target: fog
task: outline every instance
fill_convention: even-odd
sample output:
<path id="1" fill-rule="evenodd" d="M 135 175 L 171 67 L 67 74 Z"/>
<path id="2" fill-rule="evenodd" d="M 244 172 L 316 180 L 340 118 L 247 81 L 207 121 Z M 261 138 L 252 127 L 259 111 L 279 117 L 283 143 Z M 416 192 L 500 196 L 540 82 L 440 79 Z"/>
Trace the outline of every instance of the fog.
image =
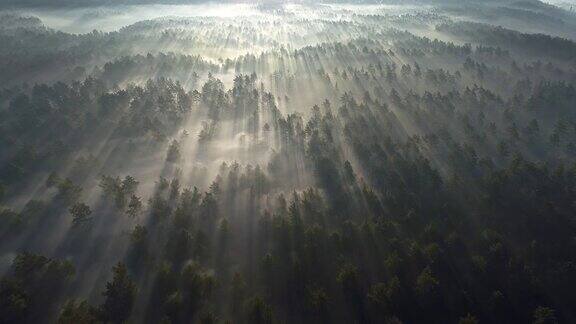
<path id="1" fill-rule="evenodd" d="M 571 11 L 573 11 L 576 4 L 576 2 L 572 0 L 548 0 L 543 2 L 567 9 Z"/>
<path id="2" fill-rule="evenodd" d="M 377 4 L 369 5 L 347 4 L 319 4 L 315 6 L 300 4 L 292 4 L 280 5 L 272 3 L 252 4 L 245 3 L 231 4 L 207 3 L 209 4 L 181 5 L 159 4 L 79 7 L 14 9 L 4 12 L 10 12 L 23 15 L 30 15 L 40 18 L 47 27 L 64 32 L 78 34 L 89 33 L 95 30 L 106 32 L 112 32 L 141 21 L 162 18 L 208 17 L 231 18 L 240 17 L 245 18 L 263 18 L 267 15 L 289 14 L 302 19 L 328 18 L 333 19 L 350 18 L 350 15 L 402 15 L 431 9 L 432 5 L 399 5 Z M 324 14 L 326 10 L 330 10 L 330 17 Z M 310 11 L 311 7 L 317 10 Z"/>
<path id="3" fill-rule="evenodd" d="M 143 4 L 105 5 L 69 0 L 49 4 L 31 1 L 0 10 L 0 297 L 0 323 L 551 323 L 575 321 L 576 236 L 574 195 L 576 191 L 576 15 L 566 2 L 504 1 L 456 2 L 452 1 L 299 3 L 271 2 L 247 3 Z"/>
<path id="4" fill-rule="evenodd" d="M 106 32 L 116 31 L 124 27 L 140 21 L 168 17 L 225 17 L 254 16 L 261 13 L 253 5 L 243 4 L 209 4 L 187 5 L 171 5 L 152 4 L 148 5 L 133 5 L 113 6 L 69 8 L 36 9 L 14 10 L 17 13 L 39 17 L 48 27 L 64 32 L 78 34 L 89 33 L 95 30 Z"/>

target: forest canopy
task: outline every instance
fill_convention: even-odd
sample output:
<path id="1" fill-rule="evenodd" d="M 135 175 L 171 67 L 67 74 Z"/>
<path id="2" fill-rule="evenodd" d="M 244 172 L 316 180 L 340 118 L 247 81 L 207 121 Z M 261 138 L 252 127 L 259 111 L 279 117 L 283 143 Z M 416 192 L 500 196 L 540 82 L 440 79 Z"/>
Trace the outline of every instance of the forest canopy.
<path id="1" fill-rule="evenodd" d="M 0 323 L 471 323 L 576 323 L 576 13 L 568 6 L 532 1 L 452 1 L 292 3 L 279 2 L 199 4 L 188 1 L 3 1 L 0 15 Z"/>

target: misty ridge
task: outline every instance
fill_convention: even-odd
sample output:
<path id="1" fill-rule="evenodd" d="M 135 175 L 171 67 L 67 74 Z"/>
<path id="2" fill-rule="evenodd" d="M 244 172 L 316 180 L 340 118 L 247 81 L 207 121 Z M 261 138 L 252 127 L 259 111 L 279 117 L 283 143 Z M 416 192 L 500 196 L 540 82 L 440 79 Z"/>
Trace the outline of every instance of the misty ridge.
<path id="1" fill-rule="evenodd" d="M 511 0 L 507 1 L 266 1 L 255 2 L 56 0 L 0 1 L 0 323 L 247 323 L 576 323 L 576 13 L 570 1 Z"/>
<path id="2" fill-rule="evenodd" d="M 232 3 L 236 2 L 251 3 L 250 1 L 222 1 L 194 0 L 22 0 L 18 1 L 14 0 L 4 0 L 3 3 L 7 5 L 18 6 L 43 6 L 47 5 L 54 6 L 107 6 L 122 5 L 145 4 L 190 4 L 207 2 L 216 3 Z M 333 1 L 336 2 L 343 2 L 351 4 L 362 4 L 366 3 L 385 4 L 406 4 L 406 1 L 392 0 L 360 0 L 358 1 Z M 411 0 L 410 3 L 430 3 L 434 4 L 456 2 L 452 0 Z M 497 3 L 514 2 L 514 0 L 496 1 L 498 0 L 480 0 L 478 1 L 468 0 L 468 2 L 488 3 L 492 2 Z M 277 4 L 290 3 L 282 0 L 275 0 L 273 1 L 258 2 L 260 3 L 269 4 L 271 3 L 275 5 Z M 294 3 L 302 3 L 306 4 L 323 3 L 316 1 L 295 1 Z M 325 2 L 329 3 L 333 2 Z"/>

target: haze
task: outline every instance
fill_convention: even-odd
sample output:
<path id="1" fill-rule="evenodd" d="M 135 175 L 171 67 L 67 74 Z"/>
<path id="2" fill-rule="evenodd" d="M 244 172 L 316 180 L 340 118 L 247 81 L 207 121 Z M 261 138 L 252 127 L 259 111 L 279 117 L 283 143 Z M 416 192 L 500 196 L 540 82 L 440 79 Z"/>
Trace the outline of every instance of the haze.
<path id="1" fill-rule="evenodd" d="M 576 323 L 576 202 L 576 12 L 569 1 L 445 1 L 229 2 L 149 1 L 5 0 L 0 9 L 0 323 Z"/>

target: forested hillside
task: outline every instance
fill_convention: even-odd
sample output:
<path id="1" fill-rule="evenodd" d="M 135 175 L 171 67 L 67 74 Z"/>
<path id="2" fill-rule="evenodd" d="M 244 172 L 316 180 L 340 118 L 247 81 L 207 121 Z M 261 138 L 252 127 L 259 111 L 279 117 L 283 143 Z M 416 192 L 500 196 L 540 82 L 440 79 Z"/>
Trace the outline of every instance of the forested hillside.
<path id="1" fill-rule="evenodd" d="M 111 32 L 71 33 L 52 28 L 41 16 L 81 14 L 104 24 L 109 9 L 126 16 L 132 7 L 38 11 L 23 8 L 0 13 L 0 323 L 521 323 L 576 323 L 576 34 L 575 13 L 536 1 L 494 3 L 488 1 L 462 4 L 452 2 L 416 4 L 234 4 L 227 14 L 172 15 L 139 21 Z"/>

